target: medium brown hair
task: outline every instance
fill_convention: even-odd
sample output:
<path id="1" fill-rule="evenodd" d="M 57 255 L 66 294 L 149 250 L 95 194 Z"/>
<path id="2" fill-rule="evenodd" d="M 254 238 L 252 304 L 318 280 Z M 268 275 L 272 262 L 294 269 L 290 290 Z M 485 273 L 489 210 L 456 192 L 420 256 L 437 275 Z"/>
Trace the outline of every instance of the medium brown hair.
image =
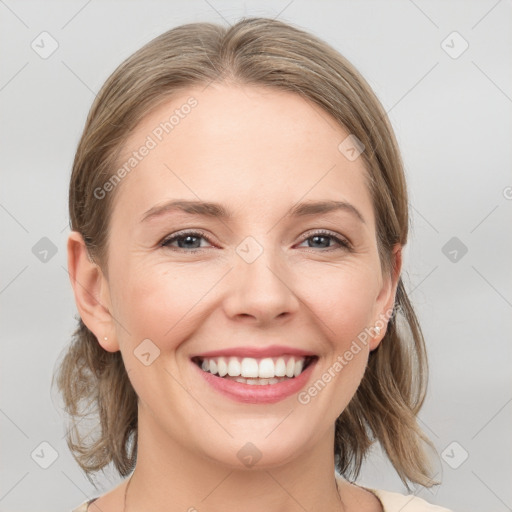
<path id="1" fill-rule="evenodd" d="M 363 157 L 374 207 L 379 255 L 384 272 L 390 272 L 392 248 L 396 243 L 406 245 L 408 232 L 408 202 L 403 166 L 393 131 L 385 112 L 369 85 L 351 64 L 333 48 L 311 34 L 283 22 L 264 18 L 246 18 L 228 28 L 209 23 L 192 23 L 172 29 L 155 38 L 123 62 L 106 81 L 92 105 L 75 156 L 69 188 L 69 209 L 71 228 L 83 235 L 90 257 L 99 264 L 106 275 L 110 216 L 115 190 L 99 200 L 95 194 L 117 169 L 119 155 L 129 135 L 147 114 L 177 92 L 193 86 L 224 82 L 270 87 L 295 93 L 319 106 L 364 145 Z M 433 446 L 418 426 L 417 415 L 425 399 L 428 373 L 424 339 L 413 308 L 400 277 L 395 300 L 396 314 L 391 317 L 384 339 L 370 355 L 365 374 L 352 400 L 336 420 L 334 450 L 337 469 L 343 476 L 356 478 L 371 445 L 378 441 L 404 483 L 408 481 L 431 487 L 430 464 L 425 448 Z M 77 328 L 56 373 L 58 387 L 71 420 L 66 442 L 78 463 L 88 476 L 112 463 L 121 476 L 126 476 L 135 468 L 137 452 L 137 396 L 128 378 L 120 352 L 110 353 L 102 348 L 94 335 L 79 318 Z M 78 423 L 86 417 L 95 419 L 96 437 L 88 438 Z"/>

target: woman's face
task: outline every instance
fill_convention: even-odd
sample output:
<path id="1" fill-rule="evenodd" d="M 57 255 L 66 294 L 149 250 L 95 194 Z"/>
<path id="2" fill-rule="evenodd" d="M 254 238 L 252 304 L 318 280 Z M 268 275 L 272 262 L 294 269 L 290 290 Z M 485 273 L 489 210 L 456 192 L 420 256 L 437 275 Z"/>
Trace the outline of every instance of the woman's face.
<path id="1" fill-rule="evenodd" d="M 155 109 L 136 129 L 126 145 L 119 167 L 133 158 L 124 177 L 114 187 L 115 199 L 109 234 L 107 300 L 113 319 L 110 333 L 96 333 L 106 350 L 120 350 L 130 379 L 139 398 L 139 428 L 151 429 L 151 439 L 178 445 L 201 457 L 238 467 L 252 458 L 261 466 L 283 463 L 326 442 L 331 450 L 335 421 L 355 393 L 363 375 L 370 350 L 376 347 L 385 332 L 374 338 L 366 334 L 393 305 L 396 280 L 383 275 L 378 257 L 373 207 L 365 179 L 363 159 L 340 144 L 350 135 L 322 110 L 291 93 L 250 86 L 213 85 L 188 90 Z M 338 202 L 340 207 L 327 209 L 313 204 Z M 169 205 L 176 201 L 191 204 L 183 207 Z"/>

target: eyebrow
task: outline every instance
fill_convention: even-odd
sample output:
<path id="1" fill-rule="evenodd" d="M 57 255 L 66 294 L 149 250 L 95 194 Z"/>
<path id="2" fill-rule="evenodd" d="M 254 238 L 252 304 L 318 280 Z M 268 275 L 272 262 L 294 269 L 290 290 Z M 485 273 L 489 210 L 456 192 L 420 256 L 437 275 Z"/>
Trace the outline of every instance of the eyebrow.
<path id="1" fill-rule="evenodd" d="M 233 213 L 220 204 L 211 202 L 184 200 L 172 200 L 163 204 L 154 206 L 144 213 L 141 219 L 141 222 L 176 211 L 199 216 L 214 218 L 219 218 L 228 220 L 233 217 Z M 335 211 L 344 211 L 354 215 L 361 223 L 366 223 L 365 219 L 356 207 L 349 203 L 344 201 L 331 201 L 312 201 L 300 203 L 292 207 L 287 214 L 287 216 L 298 217 L 302 217 L 328 213 Z"/>

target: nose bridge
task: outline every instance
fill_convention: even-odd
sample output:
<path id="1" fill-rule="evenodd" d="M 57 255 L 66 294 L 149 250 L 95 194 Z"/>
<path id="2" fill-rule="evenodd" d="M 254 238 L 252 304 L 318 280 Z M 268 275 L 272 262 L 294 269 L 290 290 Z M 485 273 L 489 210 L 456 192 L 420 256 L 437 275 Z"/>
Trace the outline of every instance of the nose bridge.
<path id="1" fill-rule="evenodd" d="M 234 266 L 231 278 L 232 285 L 227 304 L 227 310 L 230 315 L 249 315 L 261 321 L 270 320 L 286 313 L 290 313 L 296 310 L 298 304 L 298 300 L 293 290 L 282 252 L 279 247 L 270 245 L 271 236 L 265 237 L 265 242 L 259 241 L 252 237 L 248 237 L 242 241 L 236 249 Z"/>

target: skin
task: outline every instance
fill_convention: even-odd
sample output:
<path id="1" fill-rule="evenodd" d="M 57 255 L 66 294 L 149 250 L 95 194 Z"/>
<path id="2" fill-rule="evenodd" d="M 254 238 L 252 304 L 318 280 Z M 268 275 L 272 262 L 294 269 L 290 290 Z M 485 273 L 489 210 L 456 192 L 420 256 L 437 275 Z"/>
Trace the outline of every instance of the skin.
<path id="1" fill-rule="evenodd" d="M 125 146 L 125 156 L 140 147 L 154 128 L 193 95 L 199 103 L 117 186 L 110 226 L 108 260 L 103 269 L 88 258 L 81 235 L 72 231 L 68 241 L 68 265 L 79 314 L 106 351 L 121 351 L 130 380 L 138 396 L 138 461 L 129 489 L 126 510 L 164 510 L 239 511 L 262 511 L 331 510 L 360 511 L 383 510 L 375 495 L 340 478 L 335 486 L 333 445 L 335 421 L 355 393 L 363 375 L 370 351 L 376 348 L 385 334 L 385 328 L 365 345 L 307 405 L 299 404 L 296 394 L 274 404 L 242 404 L 219 394 L 205 383 L 190 360 L 191 355 L 228 347 L 282 345 L 314 351 L 319 357 L 308 385 L 320 378 L 347 349 L 355 338 L 392 308 L 401 266 L 401 247 L 395 246 L 390 274 L 383 274 L 377 251 L 374 210 L 366 182 L 363 159 L 349 161 L 337 148 L 348 135 L 328 114 L 296 94 L 252 86 L 217 84 L 187 90 L 157 108 L 140 123 Z M 207 218 L 175 211 L 142 223 L 140 219 L 147 210 L 171 199 L 214 201 L 233 211 L 232 219 Z M 346 201 L 358 209 L 365 222 L 346 210 L 295 218 L 285 215 L 295 203 L 320 200 Z M 89 510 L 122 510 L 126 481 L 91 505 Z M 208 238 L 166 247 L 158 245 L 167 236 L 184 229 L 202 230 Z M 262 255 L 249 264 L 235 250 L 248 235 L 263 247 Z M 160 350 L 159 356 L 147 367 L 133 353 L 144 339 L 150 339 Z M 236 455 L 247 442 L 252 442 L 263 456 L 253 467 L 245 468 Z M 351 251 L 330 238 L 311 238 L 319 228 L 350 242 Z M 200 245 L 200 252 L 189 252 Z"/>

